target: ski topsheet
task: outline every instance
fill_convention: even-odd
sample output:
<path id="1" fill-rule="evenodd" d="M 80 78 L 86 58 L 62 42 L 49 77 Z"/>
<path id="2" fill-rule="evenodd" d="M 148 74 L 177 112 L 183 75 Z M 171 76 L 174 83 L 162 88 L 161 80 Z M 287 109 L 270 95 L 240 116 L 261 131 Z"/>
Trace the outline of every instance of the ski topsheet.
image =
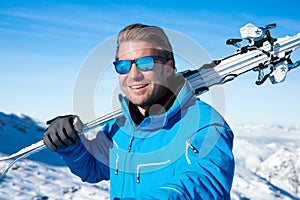
<path id="1" fill-rule="evenodd" d="M 225 83 L 232 80 L 242 74 L 252 70 L 258 72 L 258 80 L 255 82 L 260 86 L 268 77 L 273 84 L 282 82 L 284 81 L 288 71 L 300 65 L 300 60 L 294 63 L 290 58 L 290 56 L 294 50 L 300 46 L 300 33 L 294 36 L 287 36 L 283 38 L 272 38 L 269 30 L 276 27 L 275 23 L 264 27 L 257 27 L 251 24 L 248 24 L 240 29 L 241 33 L 242 39 L 228 39 L 227 44 L 236 46 L 238 48 L 235 54 L 219 60 L 214 60 L 213 62 L 206 64 L 195 70 L 189 70 L 179 73 L 186 79 L 197 95 L 201 94 L 208 90 L 211 86 Z M 4 168 L 0 174 L 0 179 L 2 179 L 8 171 L 17 161 L 41 150 L 45 148 L 43 141 L 40 141 L 22 149 L 12 155 L 0 158 L 0 161 L 9 160 L 13 160 Z M 109 120 L 118 117 L 122 115 L 122 111 L 119 109 L 85 124 L 81 134 L 84 134 L 93 129 L 102 125 Z M 244 40 L 248 41 L 249 45 L 242 46 L 239 44 Z M 265 70 L 270 70 L 266 75 L 264 72 Z"/>
<path id="2" fill-rule="evenodd" d="M 258 79 L 256 83 L 261 85 L 266 78 L 270 78 L 272 83 L 275 84 L 284 81 L 287 71 L 298 66 L 300 61 L 294 63 L 290 60 L 290 56 L 293 51 L 300 46 L 300 32 L 296 36 L 287 36 L 283 38 L 277 38 L 273 45 L 266 40 L 261 47 L 253 46 L 240 47 L 235 54 L 220 60 L 215 60 L 211 63 L 204 65 L 197 70 L 188 70 L 184 72 L 181 72 L 191 86 L 194 90 L 196 94 L 200 94 L 208 90 L 211 86 L 224 83 L 232 80 L 238 76 L 251 70 L 258 71 L 259 75 Z M 268 74 L 262 77 L 262 70 L 269 70 Z M 280 79 L 275 77 L 283 77 Z"/>

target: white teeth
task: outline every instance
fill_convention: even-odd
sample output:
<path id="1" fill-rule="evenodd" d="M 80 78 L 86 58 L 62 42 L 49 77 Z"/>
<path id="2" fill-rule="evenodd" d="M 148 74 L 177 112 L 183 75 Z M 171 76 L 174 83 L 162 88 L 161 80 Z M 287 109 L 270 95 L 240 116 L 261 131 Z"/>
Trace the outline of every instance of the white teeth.
<path id="1" fill-rule="evenodd" d="M 146 84 L 142 85 L 136 85 L 130 86 L 130 88 L 135 89 L 137 89 L 142 88 L 146 86 Z"/>

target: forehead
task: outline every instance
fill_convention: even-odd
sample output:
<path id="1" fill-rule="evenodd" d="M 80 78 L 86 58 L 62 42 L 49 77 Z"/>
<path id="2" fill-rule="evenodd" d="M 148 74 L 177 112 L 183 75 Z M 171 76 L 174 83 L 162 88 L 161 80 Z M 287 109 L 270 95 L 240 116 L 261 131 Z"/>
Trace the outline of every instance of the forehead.
<path id="1" fill-rule="evenodd" d="M 121 43 L 118 50 L 118 58 L 121 59 L 135 59 L 142 56 L 152 55 L 154 53 L 156 45 L 155 45 L 152 43 L 147 42 L 143 41 L 128 41 Z"/>

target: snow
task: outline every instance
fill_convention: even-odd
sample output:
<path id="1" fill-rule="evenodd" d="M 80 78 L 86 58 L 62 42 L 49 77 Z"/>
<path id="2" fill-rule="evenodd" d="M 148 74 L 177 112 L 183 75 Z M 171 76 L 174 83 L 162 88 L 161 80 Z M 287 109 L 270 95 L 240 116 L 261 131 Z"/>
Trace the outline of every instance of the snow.
<path id="1" fill-rule="evenodd" d="M 253 199 L 257 200 L 280 199 L 300 199 L 300 127 L 296 126 L 290 127 L 285 127 L 278 125 L 244 125 L 240 126 L 232 127 L 235 134 L 234 147 L 233 151 L 235 156 L 236 164 L 235 174 L 231 196 L 233 200 L 240 200 Z M 16 163 L 3 179 L 0 180 L 0 199 L 32 199 L 36 200 L 57 199 L 109 199 L 109 182 L 103 182 L 96 184 L 83 183 L 79 178 L 72 174 L 61 159 L 54 153 L 45 148 L 38 153 Z M 37 120 L 22 114 L 9 114 L 0 112 L 0 157 L 4 157 L 41 140 L 46 125 Z M 0 171 L 10 162 L 8 161 L 0 161 Z"/>
<path id="2" fill-rule="evenodd" d="M 263 200 L 270 199 L 300 199 L 300 127 L 283 127 L 279 125 L 270 126 L 268 125 L 243 125 L 234 129 L 235 137 L 233 150 L 236 161 L 236 168 L 232 192 L 232 199 L 259 199 Z"/>
<path id="3" fill-rule="evenodd" d="M 3 179 L 0 180 L 0 200 L 23 199 L 41 200 L 54 199 L 82 199 L 86 200 L 93 199 L 109 199 L 109 183 L 105 182 L 94 184 L 83 183 L 79 178 L 71 174 L 71 173 L 64 163 L 55 153 L 51 152 L 47 148 L 38 153 L 20 161 L 13 165 L 13 166 Z M 42 139 L 45 125 L 25 115 L 19 114 L 5 114 L 0 112 L 0 158 L 9 155 Z M 9 161 L 0 161 L 0 171 L 9 164 Z"/>
<path id="4" fill-rule="evenodd" d="M 0 199 L 33 199 L 37 200 L 48 199 L 109 199 L 109 187 L 108 183 L 92 184 L 82 183 L 81 180 L 71 175 L 71 174 L 66 167 L 53 166 L 42 163 L 29 160 L 25 160 L 16 164 L 1 182 L 0 189 Z"/>

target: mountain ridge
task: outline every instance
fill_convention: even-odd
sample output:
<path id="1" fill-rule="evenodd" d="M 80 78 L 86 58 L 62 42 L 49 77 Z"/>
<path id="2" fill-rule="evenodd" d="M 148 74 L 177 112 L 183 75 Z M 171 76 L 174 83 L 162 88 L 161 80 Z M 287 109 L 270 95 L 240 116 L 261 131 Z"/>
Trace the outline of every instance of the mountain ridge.
<path id="1" fill-rule="evenodd" d="M 235 138 L 233 152 L 235 156 L 236 164 L 236 169 L 231 192 L 232 200 L 259 199 L 265 200 L 270 199 L 285 199 L 300 200 L 300 194 L 300 156 L 300 127 L 297 126 L 287 127 L 279 125 L 244 125 L 234 127 Z M 54 153 L 46 149 L 34 155 L 15 164 L 15 165 L 2 181 L 0 185 L 0 199 L 75 199 L 105 199 L 109 198 L 109 182 L 94 184 L 83 183 L 79 178 L 72 174 L 61 159 Z M 14 153 L 22 148 L 26 147 L 42 139 L 43 133 L 46 128 L 45 124 L 24 114 L 8 114 L 0 112 L 0 154 L 2 155 Z M 0 167 L 4 167 L 6 163 L 0 163 Z"/>

